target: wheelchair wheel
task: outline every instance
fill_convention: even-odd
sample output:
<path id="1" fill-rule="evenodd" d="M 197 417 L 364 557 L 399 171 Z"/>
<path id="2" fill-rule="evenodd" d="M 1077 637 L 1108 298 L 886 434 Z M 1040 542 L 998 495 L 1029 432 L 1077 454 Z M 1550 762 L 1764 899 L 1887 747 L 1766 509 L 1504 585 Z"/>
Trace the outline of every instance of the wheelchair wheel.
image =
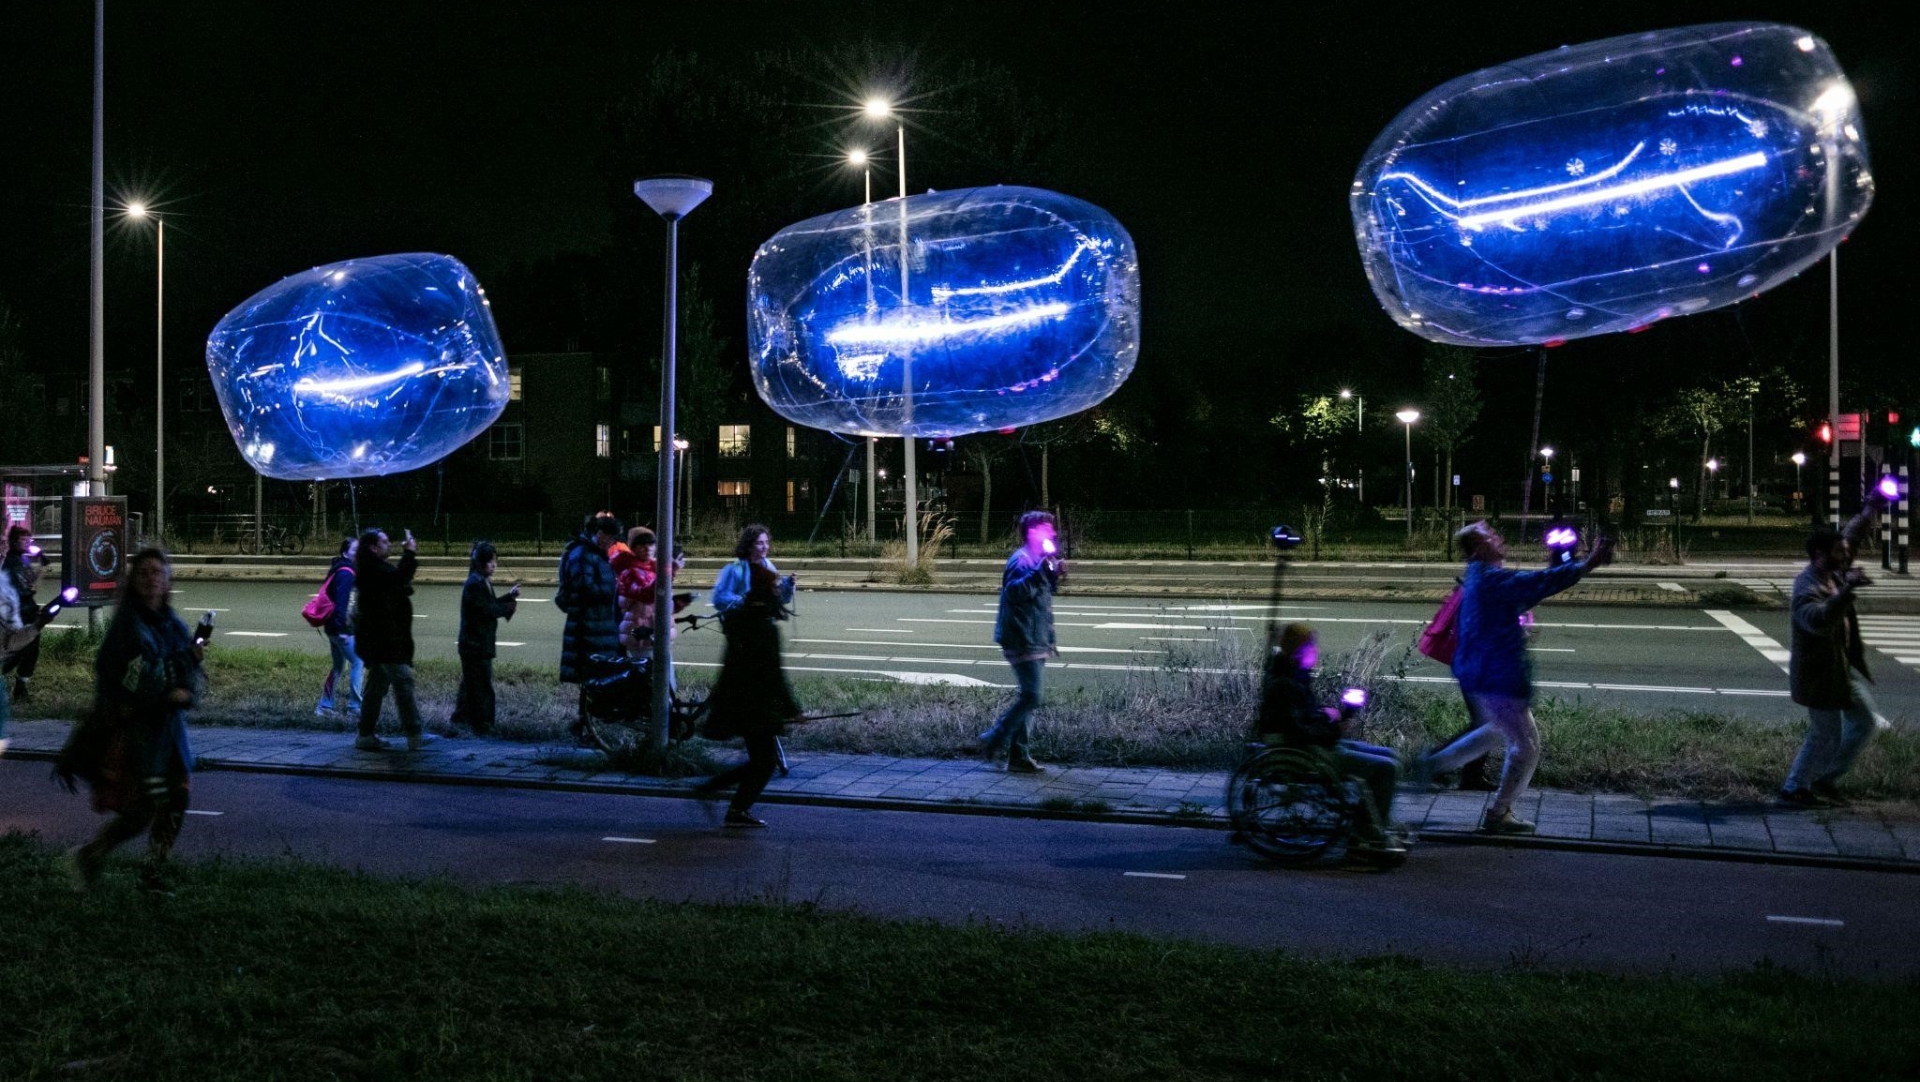
<path id="1" fill-rule="evenodd" d="M 1250 848 L 1279 863 L 1296 865 L 1314 862 L 1346 834 L 1349 814 L 1344 781 L 1330 757 L 1302 749 L 1272 748 L 1254 757 L 1236 771 L 1229 783 L 1226 805 L 1235 828 Z"/>

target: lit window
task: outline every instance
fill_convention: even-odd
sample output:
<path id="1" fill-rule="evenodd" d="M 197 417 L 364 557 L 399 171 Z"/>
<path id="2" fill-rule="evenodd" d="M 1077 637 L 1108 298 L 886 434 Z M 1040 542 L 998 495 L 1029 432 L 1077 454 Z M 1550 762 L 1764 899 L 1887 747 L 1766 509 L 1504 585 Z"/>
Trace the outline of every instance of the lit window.
<path id="1" fill-rule="evenodd" d="M 792 513 L 796 511 L 796 482 L 790 479 L 785 482 L 785 512 Z M 789 427 L 789 437 L 793 430 Z"/>
<path id="2" fill-rule="evenodd" d="M 751 480 L 720 480 L 716 482 L 717 488 L 717 495 L 724 498 L 729 497 L 746 497 L 751 495 Z"/>
<path id="3" fill-rule="evenodd" d="M 521 401 L 523 396 L 523 370 L 519 368 L 509 368 L 509 401 Z"/>
<path id="4" fill-rule="evenodd" d="M 750 426 L 743 424 L 719 426 L 718 454 L 722 457 L 744 457 L 749 454 L 750 438 Z"/>
<path id="5" fill-rule="evenodd" d="M 595 451 L 596 457 L 605 458 L 611 457 L 611 427 L 606 424 L 598 424 L 595 431 Z"/>
<path id="6" fill-rule="evenodd" d="M 789 459 L 797 457 L 797 434 L 794 426 L 788 425 L 785 430 L 786 446 L 786 454 Z"/>
<path id="7" fill-rule="evenodd" d="M 662 428 L 657 425 L 652 427 L 652 449 L 654 453 L 658 453 L 661 446 L 661 436 Z"/>
<path id="8" fill-rule="evenodd" d="M 519 423 L 494 424 L 489 431 L 489 459 L 515 461 L 524 457 L 524 425 Z"/>

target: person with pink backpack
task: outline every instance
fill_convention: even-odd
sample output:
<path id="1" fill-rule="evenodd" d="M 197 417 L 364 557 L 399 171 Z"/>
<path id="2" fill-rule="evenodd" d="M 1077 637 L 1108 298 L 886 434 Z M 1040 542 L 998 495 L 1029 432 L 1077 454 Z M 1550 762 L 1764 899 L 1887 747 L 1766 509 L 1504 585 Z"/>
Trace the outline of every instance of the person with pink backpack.
<path id="1" fill-rule="evenodd" d="M 336 694 L 342 675 L 346 675 L 346 712 L 356 718 L 361 708 L 364 683 L 364 666 L 356 651 L 350 604 L 356 580 L 354 565 L 358 544 L 355 538 L 343 540 L 321 589 L 303 610 L 303 616 L 327 637 L 331 656 L 331 666 L 315 711 L 316 715 L 325 716 L 336 711 Z"/>

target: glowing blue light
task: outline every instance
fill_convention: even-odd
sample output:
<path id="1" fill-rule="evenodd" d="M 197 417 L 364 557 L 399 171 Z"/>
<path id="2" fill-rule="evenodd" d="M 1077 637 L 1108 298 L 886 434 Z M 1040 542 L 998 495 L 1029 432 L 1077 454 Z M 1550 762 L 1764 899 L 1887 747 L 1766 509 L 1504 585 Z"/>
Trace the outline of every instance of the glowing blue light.
<path id="1" fill-rule="evenodd" d="M 998 186 L 912 196 L 840 211 L 789 226 L 759 247 L 749 274 L 750 349 L 755 386 L 770 407 L 797 424 L 850 434 L 942 438 L 1054 420 L 1096 405 L 1121 385 L 1133 369 L 1139 346 L 1139 271 L 1131 237 L 1109 214 L 1083 201 L 1040 189 Z"/>
<path id="2" fill-rule="evenodd" d="M 232 435 L 245 460 L 262 475 L 291 481 L 380 476 L 433 464 L 483 432 L 502 412 L 510 394 L 506 359 L 483 292 L 471 272 L 451 256 L 408 253 L 347 261 L 293 275 L 251 297 L 221 320 L 207 340 L 207 366 Z"/>
<path id="3" fill-rule="evenodd" d="M 1769 289 L 1826 255 L 1858 223 L 1872 201 L 1873 187 L 1855 94 L 1826 44 L 1803 30 L 1772 24 L 1717 24 L 1618 38 L 1561 49 L 1455 79 L 1413 103 L 1373 142 L 1357 173 L 1350 199 L 1360 253 L 1374 290 L 1396 323 L 1431 340 L 1472 346 L 1542 343 L 1639 328 L 1657 320 L 1729 305 Z"/>

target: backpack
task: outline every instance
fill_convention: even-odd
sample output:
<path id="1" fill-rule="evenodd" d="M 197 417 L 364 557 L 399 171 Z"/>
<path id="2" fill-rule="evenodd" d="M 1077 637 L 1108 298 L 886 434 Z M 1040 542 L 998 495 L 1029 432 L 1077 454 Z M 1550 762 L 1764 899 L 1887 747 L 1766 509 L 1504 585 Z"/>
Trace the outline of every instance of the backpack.
<path id="1" fill-rule="evenodd" d="M 1416 648 L 1419 653 L 1450 666 L 1458 645 L 1457 623 L 1463 588 L 1457 585 L 1447 597 L 1417 639 Z"/>
<path id="2" fill-rule="evenodd" d="M 330 596 L 330 587 L 337 571 L 329 574 L 320 591 L 313 596 L 300 612 L 304 620 L 315 628 L 323 628 L 335 613 L 337 606 Z"/>

